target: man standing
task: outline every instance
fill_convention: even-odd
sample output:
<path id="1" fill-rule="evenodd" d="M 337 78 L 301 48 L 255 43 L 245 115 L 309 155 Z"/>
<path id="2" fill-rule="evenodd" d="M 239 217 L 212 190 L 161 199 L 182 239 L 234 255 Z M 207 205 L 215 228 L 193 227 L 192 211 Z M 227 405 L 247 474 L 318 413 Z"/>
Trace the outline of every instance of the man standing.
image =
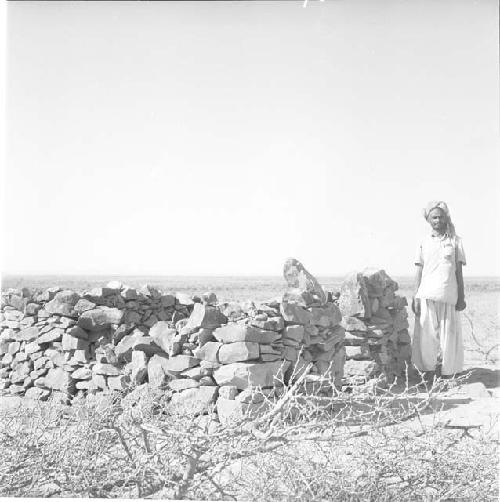
<path id="1" fill-rule="evenodd" d="M 442 201 L 433 201 L 424 209 L 424 216 L 431 227 L 431 233 L 423 240 L 418 248 L 415 260 L 416 270 L 416 292 L 412 304 L 412 308 L 415 314 L 415 325 L 412 343 L 412 361 L 416 368 L 426 373 L 426 377 L 432 381 L 440 355 L 442 359 L 441 375 L 446 378 L 462 371 L 464 355 L 460 317 L 459 312 L 466 308 L 462 270 L 462 266 L 467 263 L 461 240 L 456 234 L 447 205 Z"/>

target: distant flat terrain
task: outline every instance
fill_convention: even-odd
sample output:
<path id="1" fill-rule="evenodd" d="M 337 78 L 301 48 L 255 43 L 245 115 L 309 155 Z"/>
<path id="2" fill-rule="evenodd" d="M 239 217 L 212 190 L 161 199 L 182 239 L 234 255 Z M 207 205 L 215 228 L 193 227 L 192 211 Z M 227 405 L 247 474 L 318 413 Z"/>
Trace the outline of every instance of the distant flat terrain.
<path id="1" fill-rule="evenodd" d="M 95 287 L 104 286 L 109 280 L 119 280 L 124 284 L 134 287 L 139 287 L 145 284 L 153 285 L 164 291 L 177 292 L 183 292 L 191 294 L 201 294 L 207 291 L 212 291 L 216 293 L 220 300 L 231 301 L 242 301 L 250 299 L 260 301 L 267 300 L 281 295 L 286 286 L 284 279 L 280 276 L 112 276 L 52 275 L 3 275 L 2 280 L 2 289 L 26 287 L 40 289 L 56 286 L 81 291 Z M 479 293 L 484 292 L 500 292 L 500 278 L 492 277 L 465 277 L 465 283 L 467 292 Z M 334 292 L 339 291 L 341 284 L 345 277 L 341 276 L 333 276 L 327 277 L 317 276 L 320 283 L 328 290 Z M 405 296 L 411 296 L 413 287 L 413 277 L 394 277 L 400 287 L 400 295 Z"/>

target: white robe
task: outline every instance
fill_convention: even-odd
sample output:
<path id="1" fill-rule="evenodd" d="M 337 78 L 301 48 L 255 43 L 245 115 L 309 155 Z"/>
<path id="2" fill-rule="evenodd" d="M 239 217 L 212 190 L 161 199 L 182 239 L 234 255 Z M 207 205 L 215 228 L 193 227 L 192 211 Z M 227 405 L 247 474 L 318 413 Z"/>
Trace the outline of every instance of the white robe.
<path id="1" fill-rule="evenodd" d="M 458 295 L 458 290 L 455 272 L 457 263 L 466 264 L 465 254 L 460 237 L 437 236 L 429 235 L 423 240 L 416 253 L 415 264 L 423 267 L 421 284 L 415 296 L 421 300 L 421 315 L 415 319 L 415 326 L 412 344 L 412 361 L 417 368 L 422 371 L 435 371 L 438 357 L 442 357 L 442 375 L 450 375 L 462 371 L 464 354 L 460 315 L 455 309 Z"/>
<path id="2" fill-rule="evenodd" d="M 412 344 L 412 363 L 421 371 L 435 371 L 438 360 L 438 356 L 442 357 L 441 375 L 450 375 L 461 372 L 463 368 L 464 354 L 460 315 L 455 309 L 455 305 L 438 302 L 432 300 L 422 299 L 420 316 L 415 318 L 415 326 Z"/>

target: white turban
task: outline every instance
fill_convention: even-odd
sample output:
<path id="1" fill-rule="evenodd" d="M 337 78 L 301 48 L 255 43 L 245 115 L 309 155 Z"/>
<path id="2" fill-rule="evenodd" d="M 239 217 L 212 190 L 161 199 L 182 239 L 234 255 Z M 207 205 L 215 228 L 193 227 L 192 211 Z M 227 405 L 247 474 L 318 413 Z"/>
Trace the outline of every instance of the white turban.
<path id="1" fill-rule="evenodd" d="M 438 208 L 442 210 L 444 212 L 448 219 L 450 219 L 450 213 L 447 204 L 443 201 L 430 201 L 426 206 L 423 211 L 424 218 L 427 220 L 431 211 L 434 209 Z"/>
<path id="2" fill-rule="evenodd" d="M 431 211 L 436 208 L 441 209 L 444 213 L 446 217 L 447 223 L 447 233 L 450 237 L 455 235 L 455 229 L 453 224 L 451 220 L 450 212 L 447 205 L 444 201 L 430 201 L 426 206 L 423 211 L 424 219 L 428 220 Z"/>

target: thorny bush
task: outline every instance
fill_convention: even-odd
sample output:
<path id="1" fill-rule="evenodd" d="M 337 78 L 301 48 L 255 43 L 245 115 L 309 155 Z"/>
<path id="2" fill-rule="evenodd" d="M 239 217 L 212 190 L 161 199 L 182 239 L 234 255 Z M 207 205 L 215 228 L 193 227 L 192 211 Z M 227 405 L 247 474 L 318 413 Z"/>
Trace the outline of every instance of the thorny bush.
<path id="1" fill-rule="evenodd" d="M 374 500 L 457 499 L 492 500 L 498 495 L 496 487 L 497 444 L 481 434 L 447 429 L 434 420 L 421 420 L 435 414 L 437 398 L 444 387 L 455 382 L 437 380 L 417 395 L 417 388 L 408 384 L 383 388 L 373 383 L 345 392 L 338 391 L 326 380 L 305 381 L 306 372 L 289 385 L 282 383 L 281 392 L 271 396 L 256 391 L 253 400 L 260 403 L 258 415 L 250 409 L 224 427 L 215 422 L 212 412 L 205 416 L 189 417 L 178 409 L 171 409 L 166 393 L 142 385 L 126 395 L 117 394 L 73 400 L 71 407 L 53 401 L 4 410 L 0 419 L 0 495 L 7 496 L 133 497 L 244 500 Z"/>

